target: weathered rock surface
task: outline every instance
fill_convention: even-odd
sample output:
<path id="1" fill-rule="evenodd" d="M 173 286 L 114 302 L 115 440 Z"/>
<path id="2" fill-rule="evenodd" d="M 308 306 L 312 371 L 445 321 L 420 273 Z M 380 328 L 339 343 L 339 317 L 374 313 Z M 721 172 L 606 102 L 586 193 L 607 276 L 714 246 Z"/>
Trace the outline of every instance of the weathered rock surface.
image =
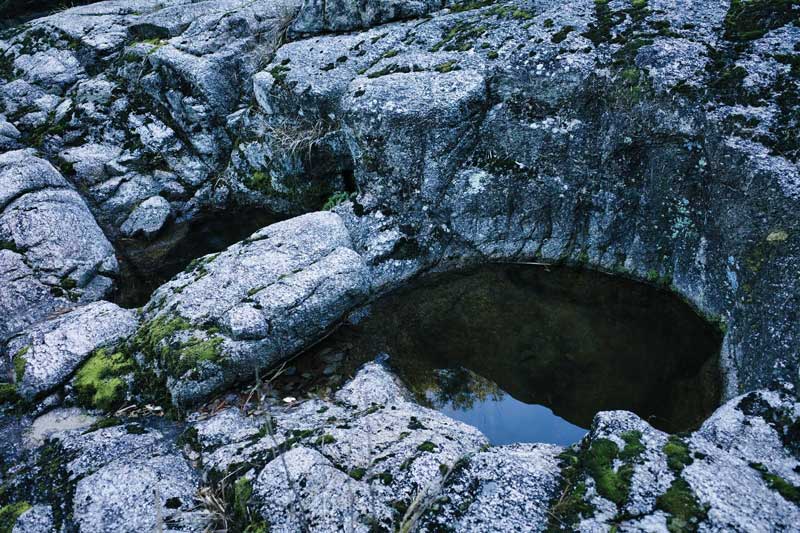
<path id="1" fill-rule="evenodd" d="M 438 531 L 445 526 L 460 531 L 526 530 L 603 531 L 615 526 L 623 531 L 794 529 L 800 510 L 796 496 L 800 480 L 796 434 L 800 418 L 800 403 L 785 393 L 761 391 L 734 398 L 718 410 L 698 431 L 673 437 L 655 429 L 631 413 L 620 411 L 598 413 L 590 433 L 570 449 L 540 444 L 490 445 L 478 430 L 415 403 L 400 382 L 381 364 L 369 363 L 329 399 L 311 399 L 287 404 L 253 395 L 248 414 L 236 407 L 193 415 L 179 452 L 177 427 L 157 419 L 92 421 L 82 410 L 68 409 L 24 423 L 48 439 L 4 475 L 3 501 L 27 502 L 33 508 L 20 516 L 16 526 L 23 532 L 44 523 L 79 531 L 136 531 L 164 526 L 176 531 L 202 531 L 214 516 L 193 503 L 203 480 L 226 507 L 229 519 L 277 531 L 395 530 L 413 524 L 419 531 Z M 184 456 L 201 467 L 197 473 Z"/>
<path id="2" fill-rule="evenodd" d="M 110 290 L 112 282 L 109 276 L 116 272 L 117 264 L 113 249 L 96 223 L 84 201 L 51 164 L 36 156 L 32 150 L 19 150 L 0 155 L 0 277 L 3 289 L 0 293 L 0 344 L 18 331 L 57 310 L 71 307 L 76 302 L 88 302 L 101 298 Z"/>
<path id="3" fill-rule="evenodd" d="M 630 412 L 618 411 L 599 413 L 588 436 L 570 449 L 536 443 L 489 447 L 484 437 L 474 429 L 414 403 L 392 375 L 378 364 L 367 364 L 331 401 L 309 400 L 295 405 L 263 407 L 260 414 L 245 416 L 233 408 L 196 423 L 197 445 L 207 479 L 221 479 L 233 472 L 253 488 L 251 505 L 278 531 L 292 531 L 305 526 L 315 531 L 366 530 L 372 525 L 391 530 L 412 522 L 423 531 L 437 531 L 446 526 L 458 531 L 555 530 L 605 531 L 615 525 L 624 531 L 793 529 L 799 510 L 795 489 L 799 486 L 797 445 L 789 443 L 800 422 L 800 405 L 785 393 L 759 392 L 736 398 L 724 405 L 697 431 L 682 438 L 659 432 Z"/>
<path id="4" fill-rule="evenodd" d="M 61 431 L 48 432 L 48 440 L 15 467 L 13 475 L 4 478 L 6 490 L 5 499 L 11 497 L 31 505 L 31 509 L 19 517 L 14 531 L 39 531 L 62 530 L 87 532 L 106 531 L 149 531 L 158 529 L 174 531 L 203 531 L 208 521 L 207 515 L 196 508 L 194 500 L 199 484 L 198 476 L 173 444 L 177 434 L 175 428 L 156 420 L 124 423 L 110 419 L 86 428 L 83 413 L 66 413 L 60 419 Z"/>
<path id="5" fill-rule="evenodd" d="M 351 161 L 357 195 L 350 207 L 341 207 L 357 248 L 372 267 L 375 290 L 383 290 L 427 269 L 488 260 L 570 261 L 662 283 L 727 324 L 724 359 L 729 395 L 778 381 L 796 384 L 798 361 L 792 347 L 797 341 L 797 277 L 783 275 L 798 270 L 797 223 L 798 143 L 786 127 L 796 132 L 798 81 L 784 56 L 800 41 L 800 33 L 786 13 L 765 20 L 754 12 L 730 17 L 728 6 L 715 2 L 675 4 L 586 3 L 474 3 L 421 20 L 390 24 L 359 33 L 320 36 L 283 45 L 270 65 L 253 77 L 254 93 L 265 121 L 276 125 L 299 115 L 309 124 L 324 122 L 327 137 L 340 136 L 338 159 Z M 753 32 L 743 33 L 736 20 L 752 19 Z M 281 173 L 281 163 L 272 159 L 268 172 Z"/>
<path id="6" fill-rule="evenodd" d="M 229 413 L 219 415 L 226 424 L 213 424 L 220 437 L 214 437 L 209 431 L 211 420 L 198 424 L 198 437 L 203 451 L 202 462 L 211 478 L 221 478 L 242 464 L 254 465 L 253 472 L 239 471 L 252 480 L 254 505 L 275 531 L 294 531 L 304 526 L 319 531 L 335 531 L 347 528 L 368 532 L 371 525 L 390 530 L 403 522 L 405 511 L 418 495 L 435 497 L 446 472 L 465 456 L 475 453 L 488 444 L 485 438 L 475 429 L 415 403 L 393 375 L 376 363 L 363 368 L 352 381 L 340 390 L 332 401 L 310 400 L 293 407 L 276 407 L 268 410 L 274 424 L 267 427 L 268 417 L 255 417 L 250 422 Z M 232 434 L 242 435 L 237 439 L 218 447 L 219 439 Z M 244 428 L 252 428 L 254 423 L 264 429 L 259 433 L 243 433 Z"/>
<path id="7" fill-rule="evenodd" d="M 13 379 L 19 395 L 26 400 L 31 400 L 63 383 L 84 360 L 95 350 L 122 342 L 134 333 L 138 324 L 138 320 L 134 311 L 123 309 L 110 302 L 100 301 L 80 307 L 61 315 L 40 322 L 11 339 L 8 344 L 8 352 L 14 372 Z"/>
<path id="8" fill-rule="evenodd" d="M 253 377 L 256 369 L 276 364 L 325 333 L 366 296 L 369 288 L 368 272 L 361 257 L 353 251 L 349 235 L 340 217 L 334 213 L 320 212 L 306 215 L 266 227 L 242 242 L 220 253 L 200 258 L 184 272 L 157 290 L 144 312 L 144 321 L 135 340 L 135 348 L 142 352 L 145 364 L 162 369 L 168 377 L 168 386 L 175 404 L 190 404 L 236 380 Z"/>
<path id="9" fill-rule="evenodd" d="M 94 345 L 125 338 L 121 328 L 92 323 L 95 339 L 54 354 L 46 335 L 76 327 L 87 306 L 55 318 L 50 314 L 104 298 L 118 267 L 108 237 L 156 235 L 171 218 L 186 222 L 208 207 L 254 204 L 283 215 L 332 208 L 268 227 L 216 256 L 205 256 L 155 293 L 127 350 L 155 377 L 165 378 L 173 402 L 185 407 L 309 346 L 361 303 L 424 272 L 489 261 L 564 261 L 664 284 L 726 327 L 723 359 L 729 402 L 689 436 L 669 436 L 626 412 L 600 413 L 588 437 L 570 450 L 535 444 L 491 447 L 478 431 L 415 404 L 385 370 L 371 364 L 331 400 L 312 399 L 249 416 L 229 410 L 196 423 L 196 449 L 183 449 L 214 488 L 227 473 L 236 480 L 241 517 L 284 531 L 420 527 L 431 532 L 445 525 L 467 530 L 792 530 L 798 522 L 798 379 L 800 235 L 800 147 L 797 6 L 792 2 L 639 1 L 363 2 L 112 0 L 59 12 L 0 34 L 0 170 L 0 343 L 39 335 L 44 371 L 28 376 L 30 396 L 61 383 Z M 2 504 L 29 502 L 16 527 L 91 531 L 204 530 L 209 515 L 192 511 L 200 477 L 176 448 L 176 428 L 151 421 L 44 433 L 51 439 L 32 451 L 4 450 Z M 2 422 L 12 449 L 32 420 Z"/>
<path id="10" fill-rule="evenodd" d="M 445 2 L 441 0 L 415 0 L 409 1 L 387 0 L 368 0 L 364 2 L 349 2 L 345 0 L 330 2 L 315 0 L 304 0 L 295 18 L 290 27 L 291 32 L 301 35 L 310 35 L 333 32 L 342 32 L 373 27 L 384 23 L 398 20 L 422 17 L 430 12 L 438 10 L 452 2 Z"/>
<path id="11" fill-rule="evenodd" d="M 130 236 L 134 236 L 141 235 L 147 238 L 151 237 L 158 233 L 164 226 L 170 217 L 171 209 L 168 201 L 160 196 L 154 196 L 149 198 L 136 207 L 129 217 L 122 225 L 120 229 L 123 235 Z"/>
<path id="12" fill-rule="evenodd" d="M 662 282 L 728 326 L 724 355 L 730 395 L 777 381 L 795 382 L 798 362 L 790 349 L 797 334 L 795 277 L 781 274 L 797 270 L 797 75 L 789 60 L 800 37 L 791 10 L 769 14 L 710 1 L 676 6 L 662 3 L 530 3 L 521 0 L 503 3 L 277 2 L 232 0 L 219 5 L 146 1 L 129 10 L 124 2 L 99 3 L 51 15 L 4 36 L 1 99 L 6 123 L 4 137 L 22 145 L 37 145 L 85 191 L 95 214 L 111 236 L 136 231 L 137 205 L 161 196 L 178 221 L 194 217 L 203 207 L 235 200 L 289 214 L 353 197 L 352 209 L 341 207 L 359 252 L 371 266 L 377 292 L 428 269 L 485 260 L 569 261 Z M 154 231 L 165 219 L 166 207 L 160 199 L 158 213 L 140 233 Z M 314 37 L 276 46 L 307 33 L 366 30 Z M 408 17 L 414 20 L 370 26 Z"/>
<path id="13" fill-rule="evenodd" d="M 457 531 L 511 531 L 538 530 L 549 520 L 550 502 L 558 488 L 559 482 L 558 454 L 563 450 L 557 446 L 541 444 L 517 444 L 492 448 L 474 455 L 469 460 L 458 466 L 449 476 L 441 498 L 435 502 L 423 517 L 420 531 L 436 531 L 442 528 L 452 528 Z"/>
<path id="14" fill-rule="evenodd" d="M 5 114 L 0 131 L 0 144 L 34 146 L 65 171 L 88 197 L 91 208 L 110 237 L 131 233 L 133 222 L 122 228 L 141 203 L 156 195 L 164 196 L 178 220 L 190 219 L 203 207 L 225 205 L 233 190 L 227 180 L 219 179 L 228 165 L 233 144 L 249 134 L 240 127 L 235 116 L 248 106 L 251 90 L 249 79 L 284 39 L 286 28 L 300 5 L 296 0 L 272 1 L 227 0 L 223 2 L 149 1 L 103 2 L 56 13 L 5 32 L 0 41 L 0 113 Z M 308 202 L 284 187 L 272 192 L 262 190 L 263 177 L 255 176 L 253 189 L 238 187 L 235 194 L 241 201 L 265 204 L 281 212 L 299 212 Z M 333 190 L 321 178 L 309 191 L 311 201 L 318 209 Z M 258 169 L 243 163 L 241 168 L 250 180 Z"/>

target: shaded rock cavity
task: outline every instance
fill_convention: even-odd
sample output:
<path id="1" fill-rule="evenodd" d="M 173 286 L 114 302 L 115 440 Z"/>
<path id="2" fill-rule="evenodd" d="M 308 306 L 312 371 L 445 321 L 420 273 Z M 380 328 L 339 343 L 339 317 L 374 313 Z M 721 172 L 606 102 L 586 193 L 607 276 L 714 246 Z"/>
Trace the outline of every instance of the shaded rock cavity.
<path id="1" fill-rule="evenodd" d="M 169 223 L 153 238 L 121 238 L 116 242 L 122 259 L 120 280 L 115 296 L 115 302 L 126 308 L 143 306 L 156 288 L 182 271 L 195 259 L 211 253 L 219 252 L 231 245 L 244 239 L 259 229 L 279 220 L 278 216 L 259 209 L 240 209 L 224 212 L 204 212 L 189 221 Z"/>

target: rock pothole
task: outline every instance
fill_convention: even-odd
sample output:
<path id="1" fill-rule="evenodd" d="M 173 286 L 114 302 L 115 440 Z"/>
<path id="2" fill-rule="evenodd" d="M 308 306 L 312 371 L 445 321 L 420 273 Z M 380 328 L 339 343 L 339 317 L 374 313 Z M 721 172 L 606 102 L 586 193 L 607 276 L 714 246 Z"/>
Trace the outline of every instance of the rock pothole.
<path id="1" fill-rule="evenodd" d="M 376 301 L 353 318 L 315 350 L 291 363 L 289 373 L 279 381 L 287 396 L 332 385 L 323 376 L 343 377 L 381 353 L 421 403 L 480 429 L 493 444 L 540 441 L 568 446 L 583 436 L 598 412 L 621 409 L 632 411 L 658 429 L 673 433 L 694 430 L 718 407 L 722 396 L 719 357 L 722 335 L 716 324 L 707 321 L 686 303 L 656 284 L 646 284 L 597 272 L 558 266 L 488 265 L 471 270 L 427 276 Z"/>

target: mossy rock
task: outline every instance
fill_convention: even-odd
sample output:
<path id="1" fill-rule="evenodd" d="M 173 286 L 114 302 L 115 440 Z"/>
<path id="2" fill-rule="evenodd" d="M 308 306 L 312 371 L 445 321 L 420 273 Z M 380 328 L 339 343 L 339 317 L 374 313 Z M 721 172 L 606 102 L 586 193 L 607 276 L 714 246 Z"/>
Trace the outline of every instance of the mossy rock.
<path id="1" fill-rule="evenodd" d="M 666 454 L 668 467 L 676 474 L 680 474 L 684 468 L 693 462 L 693 459 L 690 454 L 688 446 L 683 440 L 676 436 L 670 436 L 668 441 L 663 448 L 664 453 Z"/>
<path id="2" fill-rule="evenodd" d="M 77 373 L 74 382 L 75 389 L 80 402 L 87 406 L 98 408 L 107 411 L 114 409 L 124 400 L 127 389 L 127 384 L 123 377 L 133 372 L 136 366 L 132 359 L 126 354 L 122 352 L 109 353 L 102 349 L 95 352 Z"/>
<path id="3" fill-rule="evenodd" d="M 793 0 L 732 0 L 729 10 L 725 18 L 725 38 L 732 41 L 748 41 L 763 37 L 766 33 L 789 23 L 798 16 L 797 2 Z"/>
<path id="4" fill-rule="evenodd" d="M 618 458 L 619 448 L 613 441 L 606 439 L 596 439 L 583 457 L 588 471 L 595 480 L 597 491 L 601 496 L 613 502 L 618 506 L 624 505 L 627 500 L 630 489 L 631 480 L 633 475 L 633 467 L 629 464 L 623 464 L 615 471 L 613 467 L 614 460 Z"/>
<path id="5" fill-rule="evenodd" d="M 133 341 L 134 347 L 140 350 L 151 360 L 157 359 L 158 353 L 159 355 L 164 348 L 161 343 L 179 331 L 189 329 L 190 325 L 187 320 L 179 316 L 173 316 L 161 315 L 145 323 L 139 330 Z"/>
<path id="6" fill-rule="evenodd" d="M 697 531 L 699 523 L 706 519 L 707 509 L 700 504 L 686 481 L 679 477 L 673 481 L 669 489 L 662 495 L 657 498 L 656 508 L 664 511 L 669 514 L 667 521 L 667 528 L 672 533 L 680 533 Z"/>
<path id="7" fill-rule="evenodd" d="M 18 503 L 13 503 L 0 508 L 0 533 L 11 533 L 19 516 L 31 508 L 31 505 L 27 502 L 16 502 Z"/>
<path id="8" fill-rule="evenodd" d="M 19 383 L 23 380 L 27 363 L 27 361 L 24 356 L 29 351 L 29 347 L 28 346 L 18 351 L 13 357 L 12 361 L 14 369 L 14 373 L 16 382 Z"/>
<path id="9" fill-rule="evenodd" d="M 776 491 L 786 500 L 800 506 L 800 487 L 793 485 L 782 477 L 772 473 L 762 464 L 758 463 L 750 463 L 750 467 L 758 471 L 767 486 Z"/>
<path id="10" fill-rule="evenodd" d="M 16 385 L 12 383 L 0 383 L 0 404 L 16 404 L 20 399 Z"/>

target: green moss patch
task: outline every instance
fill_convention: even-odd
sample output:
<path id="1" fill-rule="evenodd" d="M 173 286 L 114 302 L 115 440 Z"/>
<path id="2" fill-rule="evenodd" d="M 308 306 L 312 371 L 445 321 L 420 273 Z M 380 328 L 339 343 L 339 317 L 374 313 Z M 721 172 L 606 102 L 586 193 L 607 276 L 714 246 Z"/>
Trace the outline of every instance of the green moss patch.
<path id="1" fill-rule="evenodd" d="M 123 423 L 122 419 L 115 417 L 106 417 L 91 424 L 89 428 L 82 433 L 87 434 L 98 430 L 119 425 Z"/>
<path id="2" fill-rule="evenodd" d="M 586 499 L 586 485 L 583 479 L 584 474 L 579 453 L 573 450 L 568 450 L 559 455 L 562 480 L 560 490 L 550 506 L 548 526 L 547 531 L 573 531 L 573 526 L 584 518 L 588 518 L 594 515 L 594 507 Z"/>
<path id="3" fill-rule="evenodd" d="M 362 467 L 355 467 L 350 470 L 349 474 L 352 478 L 356 480 L 362 480 L 366 473 L 366 469 Z"/>
<path id="4" fill-rule="evenodd" d="M 17 403 L 20 399 L 17 389 L 16 385 L 12 383 L 0 383 L 0 404 L 7 403 L 12 404 Z"/>
<path id="5" fill-rule="evenodd" d="M 551 42 L 557 44 L 563 42 L 571 32 L 575 30 L 575 26 L 567 25 L 562 28 L 551 37 Z"/>
<path id="6" fill-rule="evenodd" d="M 707 509 L 700 505 L 690 487 L 686 481 L 678 477 L 664 494 L 658 497 L 656 503 L 656 508 L 668 513 L 667 528 L 672 533 L 677 533 L 697 531 L 699 525 L 706 517 Z"/>
<path id="7" fill-rule="evenodd" d="M 431 453 L 435 452 L 436 448 L 437 448 L 436 444 L 430 441 L 425 441 L 418 446 L 418 450 L 424 452 Z"/>
<path id="8" fill-rule="evenodd" d="M 334 436 L 329 434 L 326 434 L 321 436 L 316 440 L 316 444 L 319 445 L 325 445 L 332 444 L 337 441 L 336 440 Z"/>
<path id="9" fill-rule="evenodd" d="M 74 382 L 75 388 L 79 401 L 85 405 L 108 411 L 114 409 L 124 400 L 127 389 L 127 385 L 123 377 L 133 372 L 136 366 L 130 357 L 122 352 L 108 353 L 105 349 L 101 349 L 91 356 L 77 372 Z"/>
<path id="10" fill-rule="evenodd" d="M 641 440 L 642 436 L 640 431 L 625 431 L 620 436 L 625 443 L 625 446 L 620 454 L 620 458 L 624 461 L 634 461 L 639 459 L 639 458 L 646 448 Z"/>
<path id="11" fill-rule="evenodd" d="M 0 508 L 0 533 L 11 533 L 18 517 L 31 508 L 31 505 L 27 502 L 19 502 L 3 506 L 5 507 Z"/>
<path id="12" fill-rule="evenodd" d="M 750 467 L 758 471 L 766 484 L 773 490 L 777 491 L 782 497 L 788 501 L 796 504 L 800 504 L 800 487 L 793 485 L 782 477 L 772 473 L 761 463 L 750 463 Z"/>
<path id="13" fill-rule="evenodd" d="M 638 431 L 627 431 L 619 435 L 625 444 L 621 451 L 615 442 L 609 439 L 600 438 L 584 444 L 577 450 L 569 450 L 559 455 L 562 478 L 561 489 L 557 497 L 550 502 L 550 516 L 548 531 L 572 531 L 574 526 L 583 518 L 590 518 L 594 513 L 594 507 L 586 499 L 587 488 L 585 480 L 587 475 L 593 477 L 597 493 L 602 497 L 615 503 L 619 509 L 626 503 L 630 492 L 631 483 L 636 463 L 640 462 L 642 454 L 646 449 L 641 440 L 642 434 Z M 613 468 L 616 461 L 623 463 L 617 468 Z"/>
<path id="14" fill-rule="evenodd" d="M 675 533 L 697 531 L 699 523 L 706 519 L 707 508 L 701 505 L 688 484 L 680 475 L 685 467 L 692 464 L 694 460 L 688 446 L 680 437 L 672 435 L 664 446 L 662 451 L 666 454 L 668 467 L 675 474 L 675 478 L 670 487 L 666 492 L 657 498 L 656 508 L 668 513 L 667 526 L 670 532 Z"/>
<path id="15" fill-rule="evenodd" d="M 596 46 L 611 40 L 611 32 L 614 26 L 619 22 L 615 20 L 614 14 L 609 7 L 609 0 L 595 0 L 594 4 L 595 18 L 594 22 L 590 23 L 587 30 L 583 35 L 594 43 Z"/>
<path id="16" fill-rule="evenodd" d="M 595 439 L 590 448 L 583 458 L 589 473 L 595 480 L 597 491 L 601 496 L 613 502 L 618 506 L 622 506 L 627 500 L 634 469 L 632 464 L 625 463 L 615 470 L 613 469 L 614 460 L 619 457 L 619 448 L 613 441 L 606 439 Z"/>
<path id="17" fill-rule="evenodd" d="M 190 325 L 187 320 L 179 316 L 170 316 L 162 315 L 146 323 L 139 329 L 134 341 L 134 346 L 142 351 L 148 356 L 153 356 L 159 353 L 164 348 L 161 343 L 179 331 L 189 329 Z"/>
<path id="18" fill-rule="evenodd" d="M 733 41 L 747 41 L 757 39 L 764 36 L 768 31 L 778 28 L 789 23 L 800 14 L 800 10 L 797 9 L 797 3 L 793 0 L 732 0 L 724 21 L 725 29 L 724 38 Z"/>
<path id="19" fill-rule="evenodd" d="M 269 70 L 270 73 L 278 84 L 284 83 L 287 75 L 290 70 L 290 67 L 283 65 L 277 65 Z"/>
<path id="20" fill-rule="evenodd" d="M 234 485 L 233 508 L 235 516 L 246 519 L 249 513 L 248 508 L 248 504 L 253 492 L 252 484 L 249 479 L 245 477 L 238 478 Z"/>
<path id="21" fill-rule="evenodd" d="M 326 211 L 330 211 L 335 207 L 348 200 L 349 198 L 349 193 L 342 191 L 337 191 L 329 197 L 323 206 L 322 209 Z"/>
<path id="22" fill-rule="evenodd" d="M 478 25 L 473 22 L 466 22 L 462 21 L 457 23 L 443 36 L 442 40 L 435 44 L 430 50 L 432 52 L 437 52 L 441 50 L 450 51 L 466 51 L 471 49 L 474 45 L 476 40 L 485 34 L 487 30 L 486 26 Z"/>
<path id="23" fill-rule="evenodd" d="M 199 339 L 193 337 L 178 347 L 175 351 L 167 352 L 172 356 L 165 359 L 166 367 L 172 376 L 179 377 L 188 371 L 195 368 L 202 361 L 218 362 L 221 356 L 220 346 L 223 341 L 222 337 L 212 337 L 205 339 Z"/>
<path id="24" fill-rule="evenodd" d="M 667 444 L 663 448 L 664 453 L 666 454 L 668 467 L 676 474 L 680 474 L 685 466 L 692 464 L 693 459 L 689 451 L 689 447 L 683 440 L 674 435 L 669 437 Z"/>
<path id="25" fill-rule="evenodd" d="M 271 177 L 266 173 L 262 171 L 255 171 L 244 183 L 249 189 L 259 191 L 265 194 L 270 195 L 275 193 Z"/>
<path id="26" fill-rule="evenodd" d="M 434 68 L 437 72 L 442 73 L 447 73 L 458 69 L 457 65 L 458 65 L 457 61 L 453 60 L 449 60 L 451 61 L 444 62 L 437 65 Z"/>
<path id="27" fill-rule="evenodd" d="M 28 351 L 30 347 L 25 347 L 17 352 L 13 357 L 13 361 L 12 359 L 15 375 L 15 379 L 18 384 L 23 380 L 27 363 L 27 362 L 24 356 Z"/>
<path id="28" fill-rule="evenodd" d="M 201 361 L 219 362 L 222 357 L 221 345 L 224 339 L 217 335 L 218 329 L 209 327 L 199 331 L 197 336 L 193 336 L 183 341 L 176 341 L 172 338 L 179 332 L 194 329 L 187 320 L 179 316 L 170 316 L 162 315 L 146 323 L 139 331 L 133 341 L 134 348 L 142 351 L 147 361 L 158 362 L 161 367 L 165 369 L 170 376 L 178 378 L 196 367 Z"/>

